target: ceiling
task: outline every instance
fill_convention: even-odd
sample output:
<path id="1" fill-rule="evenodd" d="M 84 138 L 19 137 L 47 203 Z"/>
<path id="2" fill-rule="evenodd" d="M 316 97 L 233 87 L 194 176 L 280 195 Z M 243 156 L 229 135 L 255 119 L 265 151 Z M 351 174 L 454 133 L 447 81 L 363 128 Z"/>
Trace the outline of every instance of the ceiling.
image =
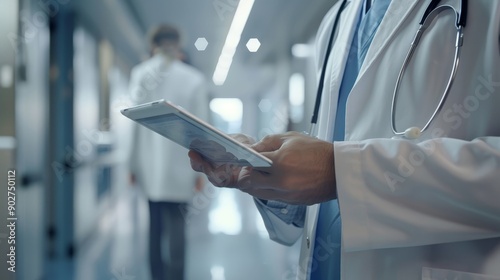
<path id="1" fill-rule="evenodd" d="M 184 36 L 183 46 L 192 64 L 204 72 L 207 77 L 211 77 L 214 70 L 239 0 L 89 0 L 79 2 L 79 8 L 92 22 L 96 22 L 95 27 L 102 35 L 111 40 L 113 44 L 133 64 L 146 57 L 148 50 L 146 36 L 148 30 L 159 23 L 170 23 L 180 28 Z M 256 0 L 242 35 L 233 64 L 252 65 L 271 64 L 280 59 L 291 57 L 290 50 L 293 44 L 306 42 L 314 36 L 322 18 L 336 0 Z M 250 53 L 245 46 L 249 38 L 257 38 L 262 44 L 257 53 Z M 197 51 L 194 45 L 196 38 L 205 37 L 209 44 L 205 51 Z"/>

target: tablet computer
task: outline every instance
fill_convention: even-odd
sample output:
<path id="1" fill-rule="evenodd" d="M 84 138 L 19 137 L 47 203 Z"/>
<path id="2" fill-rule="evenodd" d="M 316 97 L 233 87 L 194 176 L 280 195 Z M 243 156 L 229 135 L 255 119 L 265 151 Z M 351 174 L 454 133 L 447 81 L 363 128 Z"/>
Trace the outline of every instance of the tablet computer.
<path id="1" fill-rule="evenodd" d="M 272 161 L 241 143 L 190 113 L 181 107 L 164 100 L 159 100 L 120 110 L 123 115 L 188 149 L 196 151 L 209 161 L 218 164 L 234 164 L 240 166 L 269 167 L 272 165 Z"/>

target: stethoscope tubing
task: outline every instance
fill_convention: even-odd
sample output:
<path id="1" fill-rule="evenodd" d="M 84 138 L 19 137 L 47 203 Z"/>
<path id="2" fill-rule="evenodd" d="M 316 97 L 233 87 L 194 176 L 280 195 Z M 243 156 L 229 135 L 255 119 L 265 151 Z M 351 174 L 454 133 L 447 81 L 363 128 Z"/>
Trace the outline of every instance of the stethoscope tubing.
<path id="1" fill-rule="evenodd" d="M 456 11 L 456 9 L 448 5 L 444 5 L 435 8 L 428 13 L 429 7 L 426 11 L 413 41 L 399 73 L 393 95 L 391 106 L 391 127 L 394 134 L 400 136 L 404 136 L 407 138 L 418 138 L 423 132 L 427 130 L 430 125 L 441 111 L 447 98 L 448 97 L 456 76 L 460 62 L 460 53 L 463 42 L 463 26 L 460 25 L 461 19 L 461 14 Z M 457 31 L 455 47 L 454 61 L 446 87 L 434 111 L 431 116 L 422 128 L 412 127 L 404 131 L 398 131 L 396 127 L 396 114 L 395 110 L 397 103 L 400 88 L 404 74 L 405 73 L 425 31 L 436 17 L 442 12 L 451 8 L 456 17 L 456 27 Z M 409 130 L 413 130 L 414 133 L 408 134 Z"/>

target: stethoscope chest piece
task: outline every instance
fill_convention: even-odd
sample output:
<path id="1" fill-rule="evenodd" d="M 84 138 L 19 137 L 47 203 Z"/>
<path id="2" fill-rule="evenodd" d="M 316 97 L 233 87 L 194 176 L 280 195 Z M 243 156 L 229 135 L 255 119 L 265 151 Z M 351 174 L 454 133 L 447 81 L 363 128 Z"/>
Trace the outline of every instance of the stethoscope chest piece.
<path id="1" fill-rule="evenodd" d="M 411 128 L 407 128 L 404 132 L 404 137 L 408 139 L 416 139 L 420 137 L 422 133 L 422 131 L 420 128 L 416 127 L 409 127 Z"/>

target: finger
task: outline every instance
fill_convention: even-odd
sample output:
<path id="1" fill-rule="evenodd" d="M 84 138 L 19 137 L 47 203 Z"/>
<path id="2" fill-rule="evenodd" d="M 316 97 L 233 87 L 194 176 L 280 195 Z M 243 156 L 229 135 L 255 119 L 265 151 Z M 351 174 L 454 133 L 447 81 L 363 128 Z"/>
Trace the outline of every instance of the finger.
<path id="1" fill-rule="evenodd" d="M 222 187 L 222 188 L 230 186 L 229 185 L 229 181 L 228 177 L 224 176 L 219 176 L 213 172 L 209 171 L 206 171 L 209 173 L 206 173 L 207 175 L 208 180 L 215 186 L 218 187 Z"/>
<path id="2" fill-rule="evenodd" d="M 277 156 L 279 153 L 279 151 L 277 150 L 274 151 L 260 152 L 261 155 L 267 158 L 273 162 L 273 163 L 277 162 Z M 267 169 L 262 169 L 262 171 L 265 171 Z M 273 165 L 272 167 L 271 165 L 271 171 L 272 169 Z"/>
<path id="3" fill-rule="evenodd" d="M 210 163 L 206 162 L 202 162 L 200 166 L 200 172 L 204 173 L 209 181 L 215 186 L 220 187 L 228 187 L 231 182 L 230 180 L 230 176 L 226 173 L 220 170 L 220 168 L 214 168 Z"/>
<path id="4" fill-rule="evenodd" d="M 203 157 L 198 153 L 192 150 L 187 153 L 190 158 L 191 167 L 196 171 L 204 173 L 209 181 L 215 186 L 220 187 L 228 187 L 232 183 L 230 179 L 230 175 L 227 171 L 226 165 L 222 164 L 215 166 L 211 163 L 203 159 Z"/>
<path id="5" fill-rule="evenodd" d="M 273 173 L 263 172 L 258 170 L 252 169 L 254 170 L 248 170 L 248 173 L 240 181 L 237 187 L 245 192 L 255 190 L 253 191 L 260 190 L 268 190 L 273 189 L 272 185 L 275 180 Z"/>
<path id="6" fill-rule="evenodd" d="M 283 135 L 279 134 L 275 135 L 271 135 L 265 136 L 262 140 L 251 146 L 251 148 L 252 148 L 258 152 L 267 152 L 274 151 L 279 149 L 283 143 Z"/>
<path id="7" fill-rule="evenodd" d="M 188 155 L 190 159 L 191 168 L 195 171 L 200 172 L 202 172 L 202 166 L 204 161 L 205 161 L 202 156 L 198 153 L 192 150 L 191 149 L 188 153 Z"/>
<path id="8" fill-rule="evenodd" d="M 255 143 L 255 139 L 250 136 L 243 134 L 230 134 L 230 136 L 239 142 L 247 145 L 251 145 Z"/>
<path id="9" fill-rule="evenodd" d="M 217 162 L 207 161 L 205 157 L 204 157 L 199 153 L 193 150 L 189 150 L 188 155 L 189 156 L 192 168 L 196 171 L 202 172 L 201 171 L 201 166 L 207 162 L 210 166 L 211 164 L 213 168 L 218 168 L 222 166 L 229 164 L 225 162 Z M 228 158 L 233 157 L 235 156 L 230 153 L 225 153 L 225 155 L 220 157 L 224 158 Z"/>
<path id="10" fill-rule="evenodd" d="M 234 164 L 223 164 L 216 167 L 212 165 L 208 166 L 203 165 L 204 171 L 211 182 L 213 184 L 218 187 L 237 188 L 240 171 L 247 173 L 249 169 L 245 169 L 245 171 L 242 171 L 242 167 L 237 166 Z"/>

